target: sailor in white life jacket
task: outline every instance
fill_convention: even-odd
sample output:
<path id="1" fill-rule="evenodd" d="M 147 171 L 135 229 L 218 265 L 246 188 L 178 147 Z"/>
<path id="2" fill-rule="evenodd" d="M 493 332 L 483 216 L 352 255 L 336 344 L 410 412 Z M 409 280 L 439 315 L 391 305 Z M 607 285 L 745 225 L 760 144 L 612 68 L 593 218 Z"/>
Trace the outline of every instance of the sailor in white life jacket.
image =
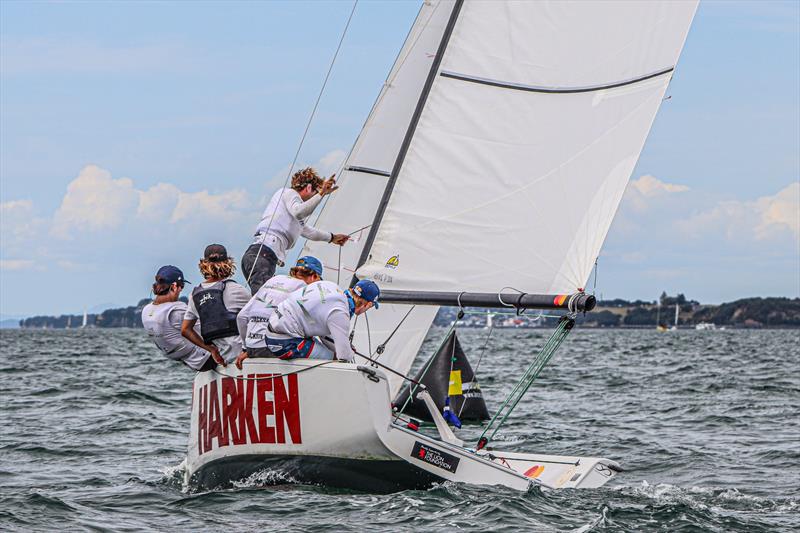
<path id="1" fill-rule="evenodd" d="M 305 256 L 298 259 L 295 267 L 291 268 L 288 275 L 280 274 L 274 276 L 264 284 L 239 313 L 237 320 L 240 335 L 243 340 L 243 350 L 234 363 L 237 368 L 242 369 L 242 362 L 248 358 L 271 357 L 272 353 L 267 349 L 266 340 L 268 329 L 268 321 L 275 308 L 292 293 L 310 284 L 321 280 L 323 265 L 317 258 L 310 256 Z"/>
<path id="2" fill-rule="evenodd" d="M 236 317 L 238 313 L 249 301 L 250 295 L 246 289 L 230 278 L 235 273 L 235 262 L 228 256 L 224 245 L 212 244 L 206 247 L 203 259 L 200 260 L 199 269 L 205 280 L 193 290 L 181 329 L 182 335 L 199 347 L 209 351 L 216 362 L 224 366 L 235 359 L 241 350 L 242 343 L 238 331 Z M 199 318 L 200 324 L 200 335 L 195 331 L 194 326 Z"/>
<path id="3" fill-rule="evenodd" d="M 313 168 L 305 168 L 295 173 L 292 178 L 291 188 L 281 189 L 275 192 L 265 210 L 257 227 L 253 242 L 245 252 L 241 260 L 242 272 L 253 294 L 269 279 L 273 277 L 277 265 L 283 266 L 287 250 L 292 248 L 300 236 L 310 240 L 328 242 L 341 246 L 349 239 L 348 235 L 319 230 L 306 223 L 306 219 L 311 215 L 324 196 L 337 190 L 335 175 L 323 181 Z"/>
<path id="4" fill-rule="evenodd" d="M 268 331 L 266 343 L 273 356 L 282 359 L 308 358 L 315 359 L 336 359 L 350 362 L 354 361 L 354 353 L 348 335 L 351 316 L 363 314 L 373 306 L 377 308 L 380 291 L 377 285 L 369 280 L 361 280 L 354 287 L 343 291 L 334 283 L 327 281 L 318 281 L 294 292 L 276 308 L 269 320 Z M 332 344 L 326 337 L 332 338 Z"/>
<path id="5" fill-rule="evenodd" d="M 167 358 L 182 362 L 192 369 L 199 371 L 207 371 L 214 368 L 215 364 L 209 352 L 191 343 L 181 335 L 181 328 L 187 306 L 183 301 L 179 301 L 180 294 L 186 282 L 182 271 L 174 266 L 168 265 L 160 268 L 155 277 L 155 283 L 151 286 L 155 297 L 153 302 L 145 306 L 142 311 L 142 324 L 155 344 Z"/>

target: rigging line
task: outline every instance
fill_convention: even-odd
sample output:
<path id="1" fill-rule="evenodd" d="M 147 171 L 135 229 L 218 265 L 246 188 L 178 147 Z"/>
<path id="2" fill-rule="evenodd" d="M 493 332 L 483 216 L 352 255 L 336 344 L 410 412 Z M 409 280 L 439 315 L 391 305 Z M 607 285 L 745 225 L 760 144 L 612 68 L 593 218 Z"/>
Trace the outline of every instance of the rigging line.
<path id="1" fill-rule="evenodd" d="M 472 387 L 477 383 L 477 379 L 478 371 L 480 367 L 485 351 L 494 329 L 494 323 L 493 321 L 490 328 L 485 341 L 483 345 L 482 350 L 477 363 L 473 372 L 473 378 L 470 382 L 470 386 L 468 390 L 472 390 Z M 467 401 L 466 397 L 464 400 L 459 411 L 458 416 L 460 418 Z"/>
<path id="2" fill-rule="evenodd" d="M 366 359 L 375 365 L 388 371 L 394 374 L 415 385 L 415 387 L 421 387 L 422 389 L 426 389 L 425 385 L 419 381 L 404 374 L 388 366 L 383 364 L 372 358 L 355 350 L 354 349 L 354 353 Z"/>
<path id="3" fill-rule="evenodd" d="M 307 135 L 314 118 L 334 66 L 340 51 L 351 22 L 359 0 L 354 0 L 352 8 L 332 59 L 329 66 L 322 85 L 306 125 L 302 136 L 282 187 L 278 203 L 282 202 L 282 198 L 285 190 L 293 171 Z M 259 247 L 259 252 L 246 278 L 248 284 L 256 265 L 261 254 Z M 262 235 L 260 244 L 263 246 L 263 242 L 266 235 L 269 231 L 275 217 L 273 216 L 270 221 L 266 230 Z"/>
<path id="4" fill-rule="evenodd" d="M 379 356 L 376 359 L 380 357 L 384 351 L 386 346 L 391 339 L 399 329 L 403 323 L 413 310 L 417 306 L 414 303 L 405 315 L 390 334 L 376 349 L 376 354 Z"/>
<path id="5" fill-rule="evenodd" d="M 371 332 L 369 322 L 368 314 L 364 313 L 365 320 L 366 324 L 366 328 L 368 343 L 368 353 L 372 354 L 373 353 L 371 349 Z"/>

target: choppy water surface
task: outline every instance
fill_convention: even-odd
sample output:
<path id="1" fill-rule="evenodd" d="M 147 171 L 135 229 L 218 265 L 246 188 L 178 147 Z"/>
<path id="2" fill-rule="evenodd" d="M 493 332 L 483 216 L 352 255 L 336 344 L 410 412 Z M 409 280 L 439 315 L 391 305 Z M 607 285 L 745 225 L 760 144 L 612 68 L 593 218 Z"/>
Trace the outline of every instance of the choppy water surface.
<path id="1" fill-rule="evenodd" d="M 180 464 L 186 453 L 192 372 L 159 356 L 141 330 L 1 331 L 3 360 L 0 378 L 4 427 L 0 434 L 0 530 L 21 530 L 62 528 L 128 530 L 154 529 L 301 530 L 536 530 L 795 531 L 800 529 L 800 415 L 800 331 L 575 331 L 520 406 L 501 436 L 516 449 L 546 453 L 598 455 L 618 460 L 626 470 L 602 489 L 519 493 L 505 489 L 446 484 L 429 490 L 374 495 L 292 484 L 260 489 L 257 478 L 229 491 L 194 493 L 182 486 Z M 490 409 L 497 405 L 546 336 L 539 330 L 495 330 L 478 372 Z M 474 366 L 484 339 L 484 331 L 461 330 L 462 342 Z M 436 330 L 427 342 L 427 353 L 434 351 L 443 330 Z"/>

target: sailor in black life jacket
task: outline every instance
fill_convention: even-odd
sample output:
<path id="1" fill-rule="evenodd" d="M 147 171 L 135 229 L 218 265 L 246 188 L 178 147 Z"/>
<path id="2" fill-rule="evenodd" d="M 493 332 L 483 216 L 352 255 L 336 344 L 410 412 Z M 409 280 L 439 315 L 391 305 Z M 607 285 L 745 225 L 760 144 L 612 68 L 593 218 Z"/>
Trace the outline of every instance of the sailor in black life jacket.
<path id="1" fill-rule="evenodd" d="M 199 269 L 205 280 L 193 290 L 181 329 L 182 335 L 199 347 L 209 351 L 216 362 L 224 366 L 235 359 L 241 351 L 242 342 L 238 332 L 236 317 L 239 311 L 246 305 L 250 298 L 249 292 L 230 278 L 235 273 L 235 263 L 228 255 L 224 245 L 212 244 L 206 247 L 203 259 L 200 260 Z M 200 322 L 200 335 L 193 329 L 198 318 Z"/>
<path id="2" fill-rule="evenodd" d="M 160 268 L 155 277 L 155 282 L 152 287 L 155 298 L 153 302 L 145 306 L 142 311 L 142 323 L 148 334 L 166 358 L 182 362 L 192 369 L 199 371 L 208 371 L 216 366 L 210 352 L 194 345 L 181 335 L 182 322 L 188 305 L 179 299 L 180 293 L 186 283 L 182 271 L 174 266 L 168 265 Z"/>

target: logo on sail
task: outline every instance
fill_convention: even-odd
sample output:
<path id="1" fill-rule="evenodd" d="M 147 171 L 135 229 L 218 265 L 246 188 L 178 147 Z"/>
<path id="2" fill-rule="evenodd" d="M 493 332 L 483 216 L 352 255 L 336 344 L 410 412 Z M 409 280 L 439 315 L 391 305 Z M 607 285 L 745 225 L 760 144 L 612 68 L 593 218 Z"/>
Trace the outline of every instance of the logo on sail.
<path id="1" fill-rule="evenodd" d="M 396 269 L 399 265 L 399 255 L 393 255 L 387 260 L 386 265 L 385 263 L 386 268 Z"/>

